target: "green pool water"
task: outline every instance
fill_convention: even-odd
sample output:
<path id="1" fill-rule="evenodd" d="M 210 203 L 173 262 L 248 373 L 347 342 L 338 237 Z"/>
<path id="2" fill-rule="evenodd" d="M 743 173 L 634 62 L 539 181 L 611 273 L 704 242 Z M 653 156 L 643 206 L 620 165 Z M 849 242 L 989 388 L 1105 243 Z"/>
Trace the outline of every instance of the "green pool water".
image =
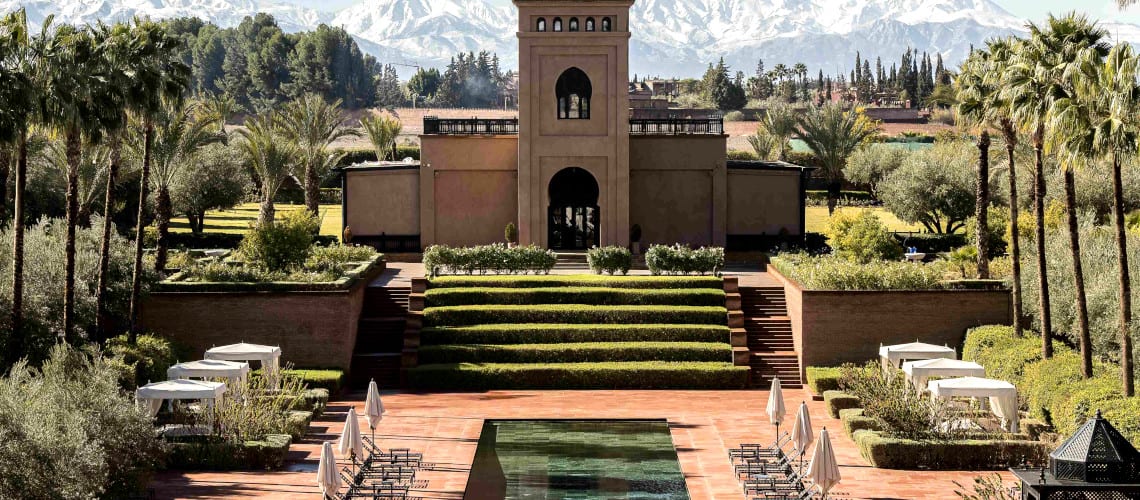
<path id="1" fill-rule="evenodd" d="M 464 500 L 544 499 L 621 499 L 688 500 L 689 496 L 666 420 L 486 420 L 483 427 L 465 493 Z"/>

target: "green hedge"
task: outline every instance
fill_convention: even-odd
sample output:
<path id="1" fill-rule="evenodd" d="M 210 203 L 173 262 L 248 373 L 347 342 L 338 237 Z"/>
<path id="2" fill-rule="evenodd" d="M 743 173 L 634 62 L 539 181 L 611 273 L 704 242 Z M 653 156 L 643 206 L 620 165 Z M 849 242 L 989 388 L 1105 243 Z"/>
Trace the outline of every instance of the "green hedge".
<path id="1" fill-rule="evenodd" d="M 731 330 L 725 325 L 687 325 L 645 324 L 641 325 L 603 324 L 491 324 L 460 327 L 432 327 L 421 330 L 421 345 L 458 344 L 517 344 L 583 342 L 708 342 L 729 343 Z"/>
<path id="2" fill-rule="evenodd" d="M 531 245 L 510 247 L 502 243 L 467 247 L 452 247 L 444 245 L 431 245 L 423 253 L 422 261 L 429 276 L 436 276 L 442 274 L 523 274 L 527 273 L 546 274 L 553 268 L 557 260 L 556 254 L 551 250 Z"/>
<path id="3" fill-rule="evenodd" d="M 286 434 L 273 434 L 265 436 L 262 440 L 250 440 L 239 444 L 198 439 L 191 442 L 171 442 L 171 451 L 167 460 L 167 468 L 179 470 L 276 470 L 282 467 L 291 442 L 291 437 Z"/>
<path id="4" fill-rule="evenodd" d="M 988 377 L 1005 380 L 1019 386 L 1026 365 L 1041 359 L 1041 339 L 1035 332 L 1027 331 L 1027 336 L 1016 338 L 1012 326 L 996 325 L 986 325 L 969 330 L 962 350 L 962 359 L 976 362 L 985 367 Z M 1056 341 L 1053 346 L 1058 353 L 1068 348 Z"/>
<path id="5" fill-rule="evenodd" d="M 838 367 L 818 367 L 808 366 L 806 370 L 807 383 L 813 394 L 817 396 L 821 396 L 828 391 L 836 391 L 840 389 L 839 381 L 841 376 L 841 369 Z"/>
<path id="6" fill-rule="evenodd" d="M 192 233 L 170 232 L 168 238 L 170 248 L 197 249 L 237 249 L 244 237 L 244 233 L 218 233 L 214 232 Z M 314 236 L 314 244 L 325 246 L 338 243 L 340 239 L 336 236 L 324 235 Z M 157 241 L 143 241 L 149 247 L 154 246 Z"/>
<path id="7" fill-rule="evenodd" d="M 948 252 L 960 247 L 970 244 L 971 240 L 963 233 L 940 234 L 932 233 L 895 233 L 894 235 L 898 242 L 906 247 L 916 247 L 920 252 L 927 253 L 933 253 Z"/>
<path id="8" fill-rule="evenodd" d="M 607 246 L 605 247 L 596 247 L 590 248 L 587 252 L 587 261 L 590 269 L 597 274 L 601 274 L 605 273 L 611 275 L 617 274 L 626 275 L 633 264 L 633 257 L 631 251 L 625 247 L 613 246 Z"/>
<path id="9" fill-rule="evenodd" d="M 314 417 L 314 413 L 310 411 L 288 411 L 286 418 L 286 427 L 293 442 L 299 442 L 307 433 L 309 425 Z"/>
<path id="10" fill-rule="evenodd" d="M 560 363 L 593 362 L 660 361 L 732 362 L 732 347 L 726 343 L 646 342 L 598 342 L 588 343 L 480 345 L 437 345 L 421 346 L 418 353 L 420 364 L 476 363 Z"/>
<path id="11" fill-rule="evenodd" d="M 339 394 L 346 381 L 345 373 L 341 370 L 335 369 L 292 369 L 292 370 L 282 370 L 283 375 L 299 378 L 310 389 L 315 389 L 322 388 L 327 390 L 329 394 Z"/>
<path id="12" fill-rule="evenodd" d="M 856 432 L 861 430 L 886 431 L 886 424 L 877 418 L 865 416 L 861 407 L 839 410 L 839 417 L 843 423 L 846 432 L 848 436 L 853 437 Z"/>
<path id="13" fill-rule="evenodd" d="M 670 246 L 664 245 L 651 245 L 645 255 L 646 264 L 651 274 L 656 275 L 668 275 L 709 274 L 718 276 L 725 265 L 725 252 L 723 247 L 703 247 L 696 249 L 680 244 Z"/>
<path id="14" fill-rule="evenodd" d="M 840 411 L 847 409 L 860 408 L 860 402 L 858 398 L 852 395 L 836 390 L 832 390 L 823 392 L 823 397 L 829 414 L 833 418 L 839 418 Z"/>
<path id="15" fill-rule="evenodd" d="M 1048 457 L 1047 444 L 1038 441 L 1024 440 L 959 440 L 949 441 L 913 440 L 887 437 L 877 431 L 860 430 L 854 433 L 854 439 L 862 454 L 875 468 L 898 469 L 964 470 L 999 470 L 1017 466 L 1045 464 Z"/>
<path id="16" fill-rule="evenodd" d="M 314 389 L 309 389 L 304 391 L 301 399 L 294 404 L 293 410 L 310 412 L 317 416 L 323 414 L 329 400 L 329 391 L 325 388 L 318 388 Z"/>
<path id="17" fill-rule="evenodd" d="M 572 363 L 539 365 L 521 364 L 461 364 L 421 365 L 408 371 L 410 387 L 421 390 L 552 389 L 746 389 L 750 369 L 745 366 L 738 367 L 728 363 L 694 362 L 675 363 L 665 362 L 630 362 L 626 363 Z"/>
<path id="18" fill-rule="evenodd" d="M 436 307 L 427 308 L 423 314 L 424 326 L 461 326 L 498 323 L 590 323 L 617 324 L 630 323 L 634 324 L 659 323 L 686 324 L 727 324 L 727 310 L 723 307 L 699 306 L 595 306 L 571 304 L 567 305 L 487 305 Z"/>
<path id="19" fill-rule="evenodd" d="M 657 289 L 710 288 L 723 289 L 723 280 L 718 277 L 682 277 L 636 276 L 619 277 L 588 275 L 559 275 L 555 276 L 451 276 L 437 277 L 430 280 L 430 288 L 469 287 L 539 288 L 562 287 L 646 288 Z"/>
<path id="20" fill-rule="evenodd" d="M 725 292 L 721 289 L 646 289 L 579 287 L 523 288 L 480 287 L 460 288 L 441 288 L 428 290 L 425 295 L 426 305 L 430 307 L 488 304 L 511 305 L 544 304 L 637 305 L 725 306 Z"/>

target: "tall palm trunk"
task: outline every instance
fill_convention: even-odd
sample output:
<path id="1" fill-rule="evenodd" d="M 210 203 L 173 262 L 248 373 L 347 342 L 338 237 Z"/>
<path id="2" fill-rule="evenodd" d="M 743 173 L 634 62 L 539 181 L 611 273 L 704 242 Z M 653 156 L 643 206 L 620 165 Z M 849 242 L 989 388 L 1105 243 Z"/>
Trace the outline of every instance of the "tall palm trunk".
<path id="1" fill-rule="evenodd" d="M 261 203 L 259 212 L 258 225 L 272 224 L 275 218 L 275 207 L 272 198 L 263 198 Z"/>
<path id="2" fill-rule="evenodd" d="M 833 215 L 837 206 L 838 200 L 842 192 L 842 181 L 830 181 L 828 184 L 828 200 L 827 198 L 828 212 L 829 216 Z"/>
<path id="3" fill-rule="evenodd" d="M 169 243 L 169 226 L 173 211 L 171 198 L 168 186 L 162 184 L 157 191 L 155 201 L 157 233 L 158 233 L 155 263 L 155 270 L 160 273 L 164 271 L 167 260 L 167 256 Z"/>
<path id="4" fill-rule="evenodd" d="M 977 259 L 977 273 L 979 279 L 988 279 L 990 275 L 989 270 L 988 245 L 988 216 L 989 194 L 989 151 L 991 140 L 988 130 L 981 130 L 977 144 L 979 154 L 976 184 L 976 237 Z"/>
<path id="5" fill-rule="evenodd" d="M 1038 130 L 1034 139 L 1035 158 L 1034 187 L 1034 206 L 1036 246 L 1039 289 L 1039 306 L 1042 342 L 1042 356 L 1047 359 L 1052 358 L 1053 354 L 1051 312 L 1048 283 L 1048 270 L 1045 252 L 1045 203 L 1046 189 L 1042 139 L 1044 131 Z"/>
<path id="6" fill-rule="evenodd" d="M 1135 395 L 1134 381 L 1133 350 L 1130 328 L 1132 318 L 1131 307 L 1131 288 L 1127 249 L 1127 241 L 1125 227 L 1124 201 L 1121 164 L 1119 158 L 1114 155 L 1113 160 L 1113 192 L 1114 200 L 1113 205 L 1115 232 L 1119 269 L 1119 289 L 1122 383 L 1124 395 L 1130 397 Z"/>
<path id="7" fill-rule="evenodd" d="M 132 286 L 129 314 L 129 323 L 128 342 L 133 345 L 137 340 L 143 270 L 142 266 L 143 248 L 145 228 L 146 204 L 148 190 L 154 128 L 149 117 L 144 126 L 144 150 L 142 167 L 140 175 L 140 191 L 134 255 Z"/>
<path id="8" fill-rule="evenodd" d="M 305 200 L 307 209 L 316 217 L 319 217 L 320 193 L 320 181 L 316 169 L 312 167 L 311 162 L 316 161 L 310 158 L 310 165 L 307 165 L 305 171 Z"/>
<path id="9" fill-rule="evenodd" d="M 98 276 L 95 298 L 96 306 L 96 330 L 97 340 L 102 341 L 109 335 L 108 315 L 107 311 L 106 298 L 108 288 L 111 234 L 112 228 L 112 213 L 115 201 L 114 194 L 121 162 L 121 137 L 118 133 L 111 135 L 110 158 L 105 196 Z"/>
<path id="10" fill-rule="evenodd" d="M 79 339 L 75 329 L 75 283 L 76 249 L 76 231 L 79 216 L 78 189 L 78 172 L 82 149 L 82 135 L 77 129 L 71 128 L 65 134 L 67 166 L 66 211 L 65 275 L 64 293 L 63 330 L 62 337 L 65 342 L 74 343 Z"/>
<path id="11" fill-rule="evenodd" d="M 1021 320 L 1023 314 L 1022 307 L 1022 291 L 1021 278 L 1020 247 L 1018 222 L 1019 214 L 1016 167 L 1015 160 L 1016 137 L 1011 126 L 1005 132 L 1006 146 L 1009 168 L 1009 191 L 1010 195 L 1009 206 L 1010 227 L 1011 235 L 1009 245 L 1012 268 L 1012 306 L 1014 334 L 1019 337 L 1023 335 Z"/>
<path id="12" fill-rule="evenodd" d="M 23 331 L 24 245 L 24 203 L 27 172 L 27 126 L 21 126 L 17 146 L 17 156 L 14 189 L 13 244 L 11 332 L 7 348 L 7 359 L 6 366 L 10 366 L 24 356 L 25 337 Z"/>
<path id="13" fill-rule="evenodd" d="M 0 150 L 0 220 L 5 220 L 7 213 L 7 185 L 11 172 L 11 167 L 13 156 L 11 149 L 8 147 L 2 147 Z"/>
<path id="14" fill-rule="evenodd" d="M 1088 321 L 1088 310 L 1080 251 L 1080 241 L 1076 202 L 1075 175 L 1072 168 L 1064 169 L 1064 184 L 1066 204 L 1066 212 L 1068 225 L 1074 284 L 1075 289 L 1078 320 L 1078 335 L 1082 360 L 1082 375 L 1086 378 L 1092 378 L 1092 350 L 1090 333 Z"/>

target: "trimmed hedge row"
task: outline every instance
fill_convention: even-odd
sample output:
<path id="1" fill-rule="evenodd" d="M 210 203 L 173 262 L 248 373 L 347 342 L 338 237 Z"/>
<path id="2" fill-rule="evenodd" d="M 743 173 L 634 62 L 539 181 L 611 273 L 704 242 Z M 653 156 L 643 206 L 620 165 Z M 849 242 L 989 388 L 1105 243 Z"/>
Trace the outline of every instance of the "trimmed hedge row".
<path id="1" fill-rule="evenodd" d="M 430 288 L 475 287 L 532 288 L 567 287 L 584 287 L 674 289 L 709 288 L 723 289 L 723 280 L 718 277 L 707 276 L 699 277 L 679 277 L 637 276 L 619 277 L 588 275 L 559 275 L 555 276 L 451 276 L 437 277 L 430 280 Z"/>
<path id="2" fill-rule="evenodd" d="M 583 287 L 517 288 L 485 287 L 465 288 L 442 288 L 428 290 L 425 295 L 426 305 L 432 307 L 486 304 L 511 305 L 544 304 L 637 305 L 665 305 L 722 306 L 726 303 L 723 289 L 640 289 Z"/>
<path id="3" fill-rule="evenodd" d="M 817 396 L 821 396 L 828 391 L 837 391 L 841 388 L 839 382 L 841 375 L 841 369 L 838 367 L 820 367 L 808 366 L 806 370 L 807 383 L 813 394 Z"/>
<path id="4" fill-rule="evenodd" d="M 596 247 L 590 248 L 587 252 L 587 261 L 590 269 L 595 273 L 599 275 L 605 273 L 611 275 L 617 274 L 626 275 L 633 264 L 633 257 L 631 251 L 625 247 L 613 246 L 607 246 L 605 247 Z"/>
<path id="5" fill-rule="evenodd" d="M 728 363 L 696 362 L 673 363 L 669 362 L 629 362 L 625 363 L 586 363 L 530 364 L 438 364 L 417 366 L 408 372 L 410 386 L 420 390 L 554 389 L 744 389 L 748 384 L 749 368 L 745 366 L 738 367 Z"/>
<path id="6" fill-rule="evenodd" d="M 646 264 L 651 274 L 656 275 L 666 274 L 677 275 L 698 274 L 702 275 L 709 274 L 718 276 L 725 265 L 725 252 L 723 247 L 703 247 L 696 249 L 680 244 L 670 246 L 662 245 L 652 245 L 647 251 L 645 257 Z"/>
<path id="7" fill-rule="evenodd" d="M 839 417 L 843 423 L 847 436 L 852 437 L 858 430 L 886 431 L 886 424 L 877 418 L 866 416 L 862 408 L 850 408 L 839 411 Z"/>
<path id="8" fill-rule="evenodd" d="M 515 274 L 524 273 L 547 274 L 556 264 L 557 256 L 553 251 L 532 245 L 510 247 L 501 243 L 468 247 L 450 247 L 446 245 L 431 245 L 423 253 L 422 261 L 430 277 L 445 273 L 450 274 Z"/>
<path id="9" fill-rule="evenodd" d="M 558 363 L 603 362 L 664 361 L 677 362 L 732 362 L 732 347 L 726 343 L 646 342 L 595 342 L 590 343 L 534 344 L 517 344 L 497 345 L 479 344 L 457 345 L 437 345 L 421 346 L 418 353 L 420 364 L 483 363 Z"/>
<path id="10" fill-rule="evenodd" d="M 956 440 L 950 441 L 914 440 L 886 437 L 882 433 L 870 430 L 857 430 L 852 437 L 863 455 L 875 468 L 900 469 L 964 470 L 999 470 L 1027 464 L 1042 464 L 1048 459 L 1048 451 L 1045 443 L 1031 440 Z"/>
<path id="11" fill-rule="evenodd" d="M 221 233 L 213 232 L 193 233 L 169 232 L 168 239 L 170 248 L 195 249 L 237 249 L 244 237 L 244 233 Z M 338 243 L 340 239 L 336 236 L 324 235 L 314 236 L 314 244 L 326 246 Z M 157 232 L 152 237 L 148 234 L 144 239 L 144 243 L 149 247 L 156 245 Z"/>
<path id="12" fill-rule="evenodd" d="M 328 394 L 338 394 L 345 383 L 346 379 L 345 373 L 341 370 L 335 369 L 292 369 L 288 370 L 282 370 L 282 374 L 286 376 L 298 378 L 310 389 L 325 389 Z"/>
<path id="13" fill-rule="evenodd" d="M 823 396 L 828 412 L 832 418 L 840 418 L 840 411 L 850 409 L 856 409 L 861 407 L 859 398 L 841 391 L 835 390 L 824 391 Z"/>
<path id="14" fill-rule="evenodd" d="M 724 343 L 730 342 L 730 329 L 724 325 L 645 324 L 641 325 L 603 324 L 489 324 L 460 327 L 435 327 L 423 329 L 421 333 L 421 345 L 461 344 L 519 344 L 581 342 L 709 342 Z"/>
<path id="15" fill-rule="evenodd" d="M 282 467 L 291 442 L 291 437 L 286 434 L 271 434 L 260 440 L 253 440 L 237 443 L 200 440 L 189 442 L 175 442 L 170 444 L 171 448 L 166 464 L 169 469 L 212 470 L 274 470 Z"/>
<path id="16" fill-rule="evenodd" d="M 487 305 L 431 307 L 424 310 L 423 319 L 425 326 L 461 326 L 496 323 L 550 323 L 655 324 L 659 323 L 682 324 L 708 324 L 723 325 L 727 323 L 727 311 L 724 307 L 702 306 L 597 306 L 568 304 L 552 305 Z"/>

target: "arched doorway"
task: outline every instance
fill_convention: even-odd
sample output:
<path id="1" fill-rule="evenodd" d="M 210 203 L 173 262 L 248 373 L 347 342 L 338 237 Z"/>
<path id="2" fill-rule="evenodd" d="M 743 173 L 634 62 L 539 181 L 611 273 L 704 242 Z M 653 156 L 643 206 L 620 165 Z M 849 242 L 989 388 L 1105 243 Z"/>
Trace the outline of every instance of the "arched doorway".
<path id="1" fill-rule="evenodd" d="M 555 174 L 549 183 L 548 232 L 548 247 L 557 250 L 579 250 L 598 245 L 600 211 L 598 206 L 599 186 L 595 178 L 585 169 L 577 167 L 568 167 Z"/>

